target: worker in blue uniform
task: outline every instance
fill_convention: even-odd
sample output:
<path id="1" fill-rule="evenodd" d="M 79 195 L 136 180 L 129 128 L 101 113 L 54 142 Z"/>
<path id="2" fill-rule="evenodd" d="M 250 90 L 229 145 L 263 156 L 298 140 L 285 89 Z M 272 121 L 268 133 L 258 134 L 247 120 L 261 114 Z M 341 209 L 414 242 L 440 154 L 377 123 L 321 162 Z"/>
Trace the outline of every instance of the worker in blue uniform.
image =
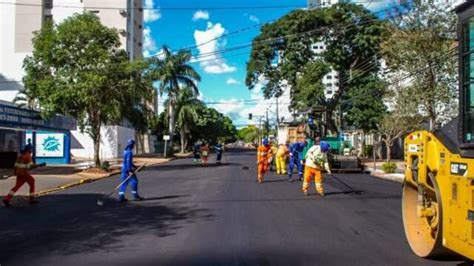
<path id="1" fill-rule="evenodd" d="M 301 181 L 303 177 L 303 170 L 304 172 L 302 160 L 303 152 L 303 151 L 307 143 L 303 142 L 298 142 L 290 144 L 289 148 L 289 152 L 290 158 L 289 156 L 288 172 L 289 180 L 292 181 L 292 176 L 293 170 L 296 166 L 297 167 L 299 180 Z"/>
<path id="2" fill-rule="evenodd" d="M 133 149 L 135 145 L 135 141 L 131 138 L 128 142 L 123 155 L 123 162 L 121 172 L 121 181 L 125 183 L 123 183 L 120 188 L 119 193 L 119 202 L 126 202 L 127 200 L 125 196 L 126 189 L 129 183 L 131 183 L 132 194 L 135 200 L 141 201 L 145 198 L 140 197 L 138 193 L 138 180 L 136 175 L 134 172 L 137 168 L 133 162 Z M 124 182 L 128 178 L 130 174 L 133 174 L 128 180 Z"/>
<path id="3" fill-rule="evenodd" d="M 201 144 L 198 142 L 197 141 L 193 147 L 193 163 L 198 164 L 196 163 L 200 163 L 200 150 Z"/>
<path id="4" fill-rule="evenodd" d="M 220 142 L 213 148 L 215 148 L 216 156 L 216 164 L 218 165 L 222 164 L 221 163 L 223 152 L 223 147 L 221 143 Z"/>

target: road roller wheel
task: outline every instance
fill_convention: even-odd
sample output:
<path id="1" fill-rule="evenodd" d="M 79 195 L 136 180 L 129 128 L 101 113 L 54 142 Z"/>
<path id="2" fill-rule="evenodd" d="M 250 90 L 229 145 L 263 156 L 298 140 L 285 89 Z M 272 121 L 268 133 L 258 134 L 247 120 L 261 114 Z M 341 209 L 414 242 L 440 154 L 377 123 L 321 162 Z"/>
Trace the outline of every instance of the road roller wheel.
<path id="1" fill-rule="evenodd" d="M 433 192 L 430 188 L 426 188 L 425 195 L 426 201 L 430 203 L 431 214 L 424 217 L 420 217 L 417 211 L 418 199 L 418 188 L 406 182 L 403 187 L 402 204 L 402 210 L 403 220 L 406 237 L 413 252 L 420 257 L 429 258 L 433 258 L 452 254 L 447 249 L 442 246 L 442 208 L 439 191 L 438 192 L 435 184 Z"/>

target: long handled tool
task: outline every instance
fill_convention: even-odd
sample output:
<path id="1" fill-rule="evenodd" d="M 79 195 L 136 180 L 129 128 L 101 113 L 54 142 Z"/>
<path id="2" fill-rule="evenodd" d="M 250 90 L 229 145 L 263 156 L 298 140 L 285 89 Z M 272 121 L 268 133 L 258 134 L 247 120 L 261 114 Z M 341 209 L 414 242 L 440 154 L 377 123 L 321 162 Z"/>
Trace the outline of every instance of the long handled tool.
<path id="1" fill-rule="evenodd" d="M 357 190 L 355 189 L 351 186 L 334 175 L 332 173 L 330 176 L 341 184 L 345 186 L 346 188 L 350 189 L 350 193 L 354 193 L 358 195 L 362 193 L 362 191 L 361 190 Z"/>
<path id="2" fill-rule="evenodd" d="M 113 189 L 114 190 L 97 201 L 97 205 L 102 206 L 103 206 L 105 200 L 114 194 L 117 189 L 118 189 L 125 183 L 134 175 L 138 173 L 140 170 L 146 166 L 146 163 L 140 166 L 133 172 L 128 175 L 126 179 L 125 179 L 118 185 Z"/>

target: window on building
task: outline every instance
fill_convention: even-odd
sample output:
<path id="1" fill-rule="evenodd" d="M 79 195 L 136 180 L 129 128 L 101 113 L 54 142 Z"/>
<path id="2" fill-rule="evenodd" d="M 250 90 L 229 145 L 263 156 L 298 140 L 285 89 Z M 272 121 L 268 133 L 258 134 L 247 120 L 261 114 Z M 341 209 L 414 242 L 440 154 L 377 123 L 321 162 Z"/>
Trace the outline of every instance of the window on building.
<path id="1" fill-rule="evenodd" d="M 138 26 L 139 29 L 142 29 L 144 27 L 142 26 L 144 25 L 140 24 Z"/>
<path id="2" fill-rule="evenodd" d="M 140 47 L 142 47 L 142 42 L 139 42 L 138 45 Z"/>
<path id="3" fill-rule="evenodd" d="M 332 79 L 332 76 L 331 75 L 327 75 L 326 78 L 328 79 Z"/>
<path id="4" fill-rule="evenodd" d="M 52 9 L 53 7 L 53 0 L 45 0 L 44 3 L 45 8 L 48 9 Z"/>
<path id="5" fill-rule="evenodd" d="M 101 12 L 98 10 L 90 10 L 90 12 L 96 15 L 97 15 Z"/>
<path id="6" fill-rule="evenodd" d="M 332 95 L 333 91 L 332 90 L 328 90 L 325 92 L 329 95 Z"/>

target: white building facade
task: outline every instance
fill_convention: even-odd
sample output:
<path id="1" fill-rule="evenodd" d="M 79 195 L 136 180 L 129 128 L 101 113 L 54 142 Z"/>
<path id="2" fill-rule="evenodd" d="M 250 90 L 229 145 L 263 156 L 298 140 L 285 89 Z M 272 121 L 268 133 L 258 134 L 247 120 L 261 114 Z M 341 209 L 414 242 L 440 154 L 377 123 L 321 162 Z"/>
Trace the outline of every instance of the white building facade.
<path id="1" fill-rule="evenodd" d="M 131 60 L 142 57 L 143 17 L 142 0 L 10 0 L 11 4 L 0 4 L 0 100 L 12 102 L 18 92 L 23 88 L 22 79 L 24 75 L 24 71 L 22 67 L 24 58 L 32 53 L 32 44 L 33 32 L 40 30 L 46 21 L 52 20 L 56 25 L 76 13 L 88 11 L 96 14 L 104 25 L 118 30 L 122 48 L 126 50 Z M 129 127 L 119 126 L 103 126 L 100 156 L 104 159 L 120 157 L 128 139 L 135 138 L 135 131 Z M 93 146 L 92 139 L 87 135 L 77 130 L 71 132 L 72 137 L 71 152 L 74 157 L 93 158 Z M 149 145 L 145 145 L 145 151 L 149 151 Z"/>

